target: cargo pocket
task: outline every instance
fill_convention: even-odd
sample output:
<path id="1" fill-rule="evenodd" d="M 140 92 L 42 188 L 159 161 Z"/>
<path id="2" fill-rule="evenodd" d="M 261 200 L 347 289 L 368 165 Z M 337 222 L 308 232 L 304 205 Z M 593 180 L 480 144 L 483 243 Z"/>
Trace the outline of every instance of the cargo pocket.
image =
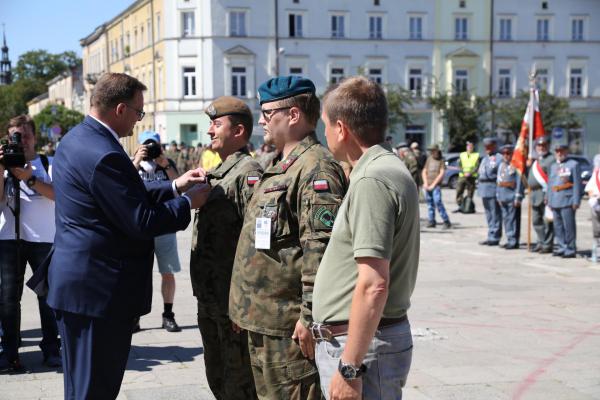
<path id="1" fill-rule="evenodd" d="M 286 375 L 289 380 L 294 381 L 299 381 L 317 373 L 316 367 L 311 361 L 307 359 L 297 360 L 287 363 L 286 368 Z"/>
<path id="2" fill-rule="evenodd" d="M 290 222 L 289 224 L 290 217 L 288 211 L 287 212 L 286 199 L 287 191 L 278 191 L 271 194 L 262 207 L 262 217 L 271 219 L 271 238 L 272 242 L 276 242 L 287 239 L 291 233 Z"/>

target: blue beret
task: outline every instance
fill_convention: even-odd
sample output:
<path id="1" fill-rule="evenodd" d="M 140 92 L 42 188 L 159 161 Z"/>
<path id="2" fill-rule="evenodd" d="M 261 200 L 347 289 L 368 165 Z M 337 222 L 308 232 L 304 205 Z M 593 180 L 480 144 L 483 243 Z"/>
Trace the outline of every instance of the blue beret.
<path id="1" fill-rule="evenodd" d="M 160 143 L 160 137 L 158 133 L 151 131 L 145 131 L 141 133 L 140 132 L 138 139 L 139 143 L 142 144 L 148 140 L 153 140 L 158 143 Z"/>
<path id="2" fill-rule="evenodd" d="M 315 93 L 315 88 L 314 84 L 311 80 L 297 76 L 280 76 L 278 77 L 272 78 L 260 85 L 258 89 L 258 93 L 260 104 L 269 103 L 305 93 Z"/>

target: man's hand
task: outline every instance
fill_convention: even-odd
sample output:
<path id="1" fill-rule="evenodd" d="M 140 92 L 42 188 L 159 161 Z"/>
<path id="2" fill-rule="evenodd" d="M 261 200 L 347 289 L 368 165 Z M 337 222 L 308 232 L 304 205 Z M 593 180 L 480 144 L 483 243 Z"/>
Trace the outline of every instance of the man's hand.
<path id="1" fill-rule="evenodd" d="M 351 380 L 347 381 L 340 375 L 339 371 L 336 371 L 335 375 L 334 375 L 330 384 L 329 391 L 329 395 L 331 400 L 360 400 L 362 397 L 362 390 L 363 382 L 361 377 Z"/>
<path id="2" fill-rule="evenodd" d="M 305 328 L 300 321 L 297 321 L 292 337 L 293 340 L 297 340 L 303 355 L 307 358 L 313 361 L 315 350 L 315 342 L 309 329 Z"/>
<path id="3" fill-rule="evenodd" d="M 579 204 L 573 204 L 572 206 L 573 210 L 577 210 L 579 208 Z"/>
<path id="4" fill-rule="evenodd" d="M 18 179 L 22 181 L 26 181 L 32 177 L 33 171 L 32 167 L 30 163 L 26 164 L 25 168 L 17 168 L 19 167 L 10 168 L 10 172 Z"/>
<path id="5" fill-rule="evenodd" d="M 531 166 L 533 162 L 532 158 L 528 158 L 526 162 L 526 165 L 528 168 L 531 167 Z"/>
<path id="6" fill-rule="evenodd" d="M 232 330 L 237 334 L 240 334 L 242 330 L 240 326 L 235 323 L 236 322 L 231 321 Z"/>
<path id="7" fill-rule="evenodd" d="M 140 145 L 137 149 L 134 155 L 134 159 L 133 161 L 134 165 L 139 166 L 142 160 L 147 157 L 147 149 L 145 145 Z"/>
<path id="8" fill-rule="evenodd" d="M 471 176 L 471 173 L 467 172 L 466 173 L 465 171 L 464 176 L 468 178 L 469 177 Z"/>
<path id="9" fill-rule="evenodd" d="M 160 167 L 165 168 L 170 165 L 167 157 L 162 153 L 156 158 L 155 157 L 155 161 Z"/>
<path id="10" fill-rule="evenodd" d="M 520 208 L 521 206 L 521 201 L 517 200 L 515 200 L 514 205 L 516 208 Z"/>
<path id="11" fill-rule="evenodd" d="M 190 170 L 186 172 L 176 179 L 175 180 L 175 184 L 179 192 L 185 192 L 189 190 L 192 186 L 197 184 L 206 183 L 206 172 L 201 168 L 195 168 L 197 169 Z"/>
<path id="12" fill-rule="evenodd" d="M 194 209 L 201 208 L 206 202 L 210 193 L 211 189 L 210 185 L 206 184 L 199 184 L 192 187 L 184 193 L 191 199 L 191 208 Z"/>

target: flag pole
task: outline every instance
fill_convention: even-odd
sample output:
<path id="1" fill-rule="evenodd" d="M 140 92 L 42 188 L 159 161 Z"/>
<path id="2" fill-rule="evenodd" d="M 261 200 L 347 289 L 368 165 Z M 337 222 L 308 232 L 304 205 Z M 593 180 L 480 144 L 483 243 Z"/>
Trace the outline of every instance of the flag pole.
<path id="1" fill-rule="evenodd" d="M 528 151 L 528 161 L 532 164 L 533 135 L 534 129 L 534 101 L 535 81 L 537 73 L 535 63 L 534 63 L 529 75 L 530 91 L 530 97 L 528 111 Z M 530 185 L 527 185 L 528 189 L 528 207 L 527 240 L 527 247 L 528 251 L 531 251 L 531 238 L 532 216 L 532 212 L 531 189 Z M 526 180 L 523 176 L 522 180 Z M 529 168 L 531 168 L 530 164 Z"/>

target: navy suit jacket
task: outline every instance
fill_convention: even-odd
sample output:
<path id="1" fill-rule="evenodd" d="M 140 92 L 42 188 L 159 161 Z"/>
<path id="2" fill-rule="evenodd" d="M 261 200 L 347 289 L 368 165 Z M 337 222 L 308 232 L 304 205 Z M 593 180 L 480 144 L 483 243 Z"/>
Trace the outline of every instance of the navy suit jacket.
<path id="1" fill-rule="evenodd" d="M 108 318 L 130 318 L 148 313 L 151 307 L 154 237 L 184 229 L 190 222 L 190 205 L 184 197 L 174 198 L 170 182 L 157 182 L 145 187 L 136 169 L 120 144 L 108 130 L 88 115 L 83 122 L 71 130 L 59 144 L 53 164 L 53 179 L 56 207 L 56 233 L 53 253 L 48 269 L 48 303 L 52 308 L 93 317 Z"/>

